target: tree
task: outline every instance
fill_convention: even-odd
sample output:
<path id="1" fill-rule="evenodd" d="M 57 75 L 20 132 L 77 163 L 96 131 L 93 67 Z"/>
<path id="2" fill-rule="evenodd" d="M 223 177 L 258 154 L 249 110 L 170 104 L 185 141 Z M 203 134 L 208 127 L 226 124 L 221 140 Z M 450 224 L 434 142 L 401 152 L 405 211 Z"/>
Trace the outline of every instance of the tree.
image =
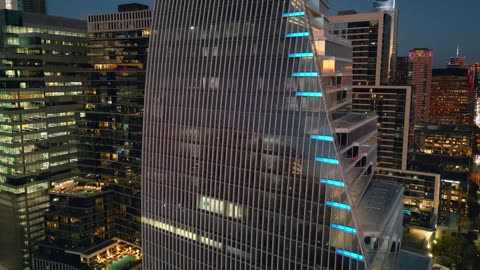
<path id="1" fill-rule="evenodd" d="M 447 266 L 454 267 L 459 265 L 462 259 L 462 255 L 463 249 L 466 243 L 465 239 L 462 237 L 448 237 L 443 239 L 436 245 L 434 247 L 432 251 L 436 262 L 443 265 Z"/>

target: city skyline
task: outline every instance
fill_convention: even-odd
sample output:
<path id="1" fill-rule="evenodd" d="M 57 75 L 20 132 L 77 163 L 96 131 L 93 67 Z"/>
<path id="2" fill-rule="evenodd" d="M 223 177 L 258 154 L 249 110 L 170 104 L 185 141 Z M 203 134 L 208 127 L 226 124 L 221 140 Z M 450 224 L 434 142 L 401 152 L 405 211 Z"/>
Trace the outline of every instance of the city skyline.
<path id="1" fill-rule="evenodd" d="M 434 68 L 443 68 L 448 62 L 449 58 L 456 55 L 457 44 L 460 48 L 460 54 L 466 57 L 470 64 L 480 58 L 480 52 L 475 49 L 476 45 L 471 34 L 474 30 L 474 24 L 468 23 L 476 15 L 475 11 L 480 9 L 480 1 L 466 0 L 462 1 L 463 5 L 438 5 L 437 1 L 432 0 L 416 1 L 396 1 L 400 13 L 398 51 L 398 56 L 407 56 L 409 50 L 416 48 L 428 48 L 434 50 Z M 153 9 L 153 0 L 124 0 L 104 1 L 88 0 L 75 2 L 60 0 L 49 0 L 47 9 L 50 15 L 87 19 L 87 15 L 93 14 L 114 12 L 118 4 L 122 4 L 135 2 L 149 5 Z M 362 13 L 372 11 L 372 0 L 338 0 L 330 2 L 330 15 L 336 15 L 339 10 L 355 10 Z M 425 10 L 431 10 L 430 14 L 436 15 L 425 18 Z M 457 31 L 461 24 L 463 31 Z M 460 15 L 454 16 L 450 15 L 453 13 Z M 449 35 L 442 34 L 449 33 Z"/>
<path id="2" fill-rule="evenodd" d="M 83 0 L 0 0 L 0 221 L 0 229 L 7 237 L 0 238 L 0 268 L 29 270 L 164 269 L 206 270 L 227 269 L 264 270 L 435 270 L 436 264 L 458 270 L 476 269 L 480 263 L 480 53 L 475 50 L 473 21 L 480 4 L 467 0 L 441 5 L 431 0 L 418 1 L 386 0 Z"/>

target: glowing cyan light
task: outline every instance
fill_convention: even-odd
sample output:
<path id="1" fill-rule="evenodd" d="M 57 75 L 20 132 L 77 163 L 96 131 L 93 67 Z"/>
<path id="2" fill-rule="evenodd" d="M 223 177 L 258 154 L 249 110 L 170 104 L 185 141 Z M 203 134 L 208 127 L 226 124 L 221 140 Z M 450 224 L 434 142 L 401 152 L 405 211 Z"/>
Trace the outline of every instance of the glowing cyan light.
<path id="1" fill-rule="evenodd" d="M 297 12 L 285 13 L 284 12 L 283 17 L 289 17 L 304 16 L 305 14 L 305 12 L 303 11 L 299 11 Z"/>
<path id="2" fill-rule="evenodd" d="M 357 260 L 362 261 L 364 260 L 364 256 L 359 254 L 355 253 L 345 250 L 338 248 L 336 249 L 336 253 L 344 256 L 352 258 Z"/>
<path id="3" fill-rule="evenodd" d="M 349 205 L 341 203 L 330 201 L 326 201 L 326 205 L 329 206 L 345 210 L 351 210 L 351 207 Z"/>
<path id="4" fill-rule="evenodd" d="M 320 92 L 298 92 L 297 91 L 296 96 L 301 97 L 321 97 L 324 95 Z"/>
<path id="5" fill-rule="evenodd" d="M 313 57 L 314 55 L 314 54 L 310 52 L 305 52 L 307 53 L 290 53 L 289 56 L 290 58 L 294 58 L 309 57 Z"/>
<path id="6" fill-rule="evenodd" d="M 343 187 L 346 185 L 343 182 L 329 179 L 321 179 L 320 182 L 325 184 L 339 187 Z"/>
<path id="7" fill-rule="evenodd" d="M 355 234 L 356 234 L 356 229 L 351 227 L 346 226 L 337 224 L 331 224 L 331 227 L 335 229 L 343 231 L 348 233 Z"/>
<path id="8" fill-rule="evenodd" d="M 315 140 L 328 141 L 333 142 L 333 138 L 332 136 L 318 135 L 311 135 L 311 139 Z"/>
<path id="9" fill-rule="evenodd" d="M 323 158 L 319 157 L 315 159 L 315 161 L 325 163 L 333 164 L 338 165 L 339 163 L 339 161 L 335 159 L 325 158 Z"/>
<path id="10" fill-rule="evenodd" d="M 318 72 L 294 72 L 296 73 L 291 74 L 295 77 L 318 77 Z"/>
<path id="11" fill-rule="evenodd" d="M 286 36 L 287 38 L 296 37 L 305 37 L 309 36 L 309 32 L 297 32 L 293 33 L 287 33 Z"/>

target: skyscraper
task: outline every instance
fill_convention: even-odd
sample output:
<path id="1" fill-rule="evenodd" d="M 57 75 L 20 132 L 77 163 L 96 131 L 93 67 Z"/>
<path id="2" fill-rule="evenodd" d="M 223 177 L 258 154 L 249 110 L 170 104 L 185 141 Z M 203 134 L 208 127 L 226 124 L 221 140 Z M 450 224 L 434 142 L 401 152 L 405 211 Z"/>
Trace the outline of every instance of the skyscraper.
<path id="1" fill-rule="evenodd" d="M 348 12 L 339 12 L 338 16 L 330 16 L 331 27 L 330 31 L 334 34 L 340 35 L 352 41 L 353 53 L 353 85 L 376 85 L 387 84 L 389 79 L 391 52 L 391 29 L 392 17 L 387 13 L 383 12 L 376 12 L 359 14 L 359 13 L 347 11 Z"/>
<path id="2" fill-rule="evenodd" d="M 433 69 L 432 74 L 432 82 L 430 95 L 430 103 L 428 121 L 431 122 L 440 124 L 467 125 L 474 125 L 476 100 L 475 92 L 473 90 L 473 84 L 471 76 L 470 69 L 458 67 L 459 68 Z"/>
<path id="3" fill-rule="evenodd" d="M 390 15 L 391 20 L 390 24 L 390 28 L 389 51 L 389 60 L 388 70 L 389 82 L 396 82 L 396 77 L 397 73 L 396 71 L 397 65 L 396 60 L 397 62 L 397 46 L 398 34 L 399 14 L 397 8 L 396 10 L 396 5 L 395 0 L 373 0 L 373 6 L 375 11 L 381 11 L 385 12 Z"/>
<path id="4" fill-rule="evenodd" d="M 115 225 L 116 236 L 139 245 L 140 241 L 140 168 L 144 97 L 145 75 L 151 18 L 151 11 L 148 6 L 137 4 L 127 4 L 118 6 L 118 13 L 92 15 L 88 17 L 88 31 L 91 35 L 89 41 L 89 59 L 92 65 L 93 69 L 89 77 L 89 88 L 84 92 L 85 110 L 85 118 L 79 125 L 79 167 L 83 177 L 112 184 L 115 194 Z"/>
<path id="5" fill-rule="evenodd" d="M 376 127 L 378 117 L 374 114 L 358 114 L 349 112 L 351 92 L 351 49 L 348 42 L 328 33 L 328 1 L 253 1 L 229 2 L 215 0 L 199 1 L 157 1 L 155 6 L 147 74 L 142 167 L 142 243 L 144 255 L 143 269 L 394 269 L 392 259 L 400 247 L 403 188 L 396 184 L 380 181 L 370 181 L 376 165 Z"/>
<path id="6" fill-rule="evenodd" d="M 18 0 L 19 8 L 24 11 L 27 12 L 37 13 L 46 14 L 46 0 Z"/>
<path id="7" fill-rule="evenodd" d="M 88 64 L 86 53 L 86 23 L 77 20 L 3 9 L 0 13 L 0 25 L 4 39 L 0 46 L 1 77 L 0 116 L 0 229 L 5 237 L 0 237 L 0 269 L 31 269 L 31 257 L 44 237 L 44 221 L 43 212 L 49 207 L 48 190 L 52 182 L 67 180 L 74 176 L 77 165 L 77 141 L 74 136 L 81 106 L 80 99 L 86 79 L 85 71 Z"/>
<path id="8" fill-rule="evenodd" d="M 50 191 L 50 207 L 46 213 L 46 241 L 43 241 L 33 261 L 35 269 L 104 269 L 113 264 L 119 267 L 137 267 L 141 264 L 140 237 L 140 169 L 143 109 L 143 98 L 148 42 L 150 33 L 151 11 L 146 5 L 136 4 L 119 5 L 117 13 L 91 15 L 88 19 L 88 51 L 89 69 L 85 69 L 87 81 L 83 95 L 83 105 L 76 135 L 78 139 L 78 176 L 54 186 Z"/>
<path id="9" fill-rule="evenodd" d="M 433 55 L 431 50 L 423 48 L 425 49 L 414 49 L 409 52 L 409 84 L 413 86 L 414 93 L 413 98 L 413 102 L 415 106 L 414 110 L 415 114 L 414 119 L 415 123 L 421 121 L 428 121 L 428 116 L 430 108 L 430 98 L 432 79 L 432 75 Z"/>
<path id="10" fill-rule="evenodd" d="M 412 158 L 413 148 L 413 140 L 408 140 L 414 128 L 411 114 L 412 86 L 355 86 L 353 89 L 353 111 L 360 113 L 373 111 L 379 116 L 378 125 L 378 161 L 379 167 L 406 170 Z"/>

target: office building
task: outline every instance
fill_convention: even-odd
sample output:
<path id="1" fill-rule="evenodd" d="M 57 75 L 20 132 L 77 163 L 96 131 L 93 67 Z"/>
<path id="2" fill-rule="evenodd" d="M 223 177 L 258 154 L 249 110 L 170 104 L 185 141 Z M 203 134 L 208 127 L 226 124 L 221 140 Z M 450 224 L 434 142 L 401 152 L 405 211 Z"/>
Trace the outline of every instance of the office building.
<path id="1" fill-rule="evenodd" d="M 370 180 L 376 166 L 376 138 L 377 114 L 350 113 L 351 93 L 351 50 L 349 42 L 327 33 L 328 19 L 324 16 L 328 11 L 328 1 L 283 1 L 243 1 L 241 6 L 232 2 L 200 1 L 183 1 L 180 6 L 164 1 L 156 1 L 150 44 L 145 102 L 144 132 L 142 166 L 142 224 L 143 269 L 393 269 L 402 234 L 402 187 L 394 183 Z"/>
<path id="2" fill-rule="evenodd" d="M 330 28 L 331 33 L 339 35 L 352 41 L 353 53 L 353 85 L 378 85 L 389 83 L 390 60 L 392 57 L 392 43 L 390 43 L 392 27 L 391 28 L 392 18 L 387 12 L 376 12 L 360 14 L 350 11 L 346 12 L 339 12 L 339 16 L 334 16 L 328 17 L 331 23 Z"/>
<path id="3" fill-rule="evenodd" d="M 44 222 L 43 211 L 49 207 L 48 189 L 52 182 L 62 181 L 75 175 L 77 164 L 77 153 L 75 133 L 81 107 L 80 99 L 86 79 L 85 70 L 88 63 L 86 55 L 86 23 L 77 20 L 3 9 L 0 13 L 0 23 L 5 41 L 0 44 L 1 77 L 0 112 L 0 229 L 5 237 L 0 237 L 0 269 L 30 269 L 32 255 L 37 249 L 38 243 L 44 240 Z"/>
<path id="4" fill-rule="evenodd" d="M 437 173 L 441 175 L 441 188 L 440 211 L 446 214 L 450 213 L 454 213 L 460 216 L 466 215 L 468 210 L 467 201 L 469 181 L 472 163 L 472 151 L 474 136 L 474 126 L 446 125 L 427 123 L 418 123 L 415 128 L 416 132 L 415 137 L 417 147 L 415 157 L 414 168 L 419 171 Z"/>
<path id="5" fill-rule="evenodd" d="M 414 49 L 409 51 L 409 77 L 408 84 L 413 86 L 414 95 L 413 96 L 413 104 L 415 104 L 414 113 L 414 122 L 428 121 L 428 117 L 430 108 L 430 97 L 432 78 L 433 55 L 431 50 L 427 49 Z"/>
<path id="6" fill-rule="evenodd" d="M 397 82 L 396 76 L 397 74 L 396 67 L 397 69 L 397 51 L 398 31 L 399 13 L 397 9 L 396 10 L 396 5 L 395 0 L 373 0 L 374 11 L 380 12 L 384 12 L 390 15 L 391 19 L 390 28 L 389 59 L 389 63 L 388 67 L 389 69 L 388 74 L 389 78 L 389 82 Z M 400 85 L 404 85 L 407 83 L 403 83 Z"/>
<path id="7" fill-rule="evenodd" d="M 412 86 L 353 86 L 352 111 L 362 113 L 374 111 L 378 116 L 378 163 L 379 167 L 406 170 L 412 158 L 413 148 L 413 141 L 409 139 L 414 127 L 411 117 Z"/>
<path id="8" fill-rule="evenodd" d="M 79 167 L 83 177 L 111 184 L 115 192 L 115 229 L 117 237 L 140 246 L 140 168 L 143 112 L 146 63 L 151 19 L 151 11 L 148 6 L 137 4 L 120 5 L 117 13 L 92 15 L 88 17 L 88 31 L 91 35 L 89 41 L 89 58 L 93 69 L 89 77 L 89 87 L 84 93 L 85 111 L 86 115 L 79 128 Z"/>
<path id="9" fill-rule="evenodd" d="M 459 125 L 474 125 L 476 101 L 476 96 L 473 90 L 473 85 L 470 68 L 461 68 L 462 63 L 450 62 L 449 68 L 443 69 L 433 69 L 432 74 L 432 80 L 428 121 L 433 123 Z"/>

